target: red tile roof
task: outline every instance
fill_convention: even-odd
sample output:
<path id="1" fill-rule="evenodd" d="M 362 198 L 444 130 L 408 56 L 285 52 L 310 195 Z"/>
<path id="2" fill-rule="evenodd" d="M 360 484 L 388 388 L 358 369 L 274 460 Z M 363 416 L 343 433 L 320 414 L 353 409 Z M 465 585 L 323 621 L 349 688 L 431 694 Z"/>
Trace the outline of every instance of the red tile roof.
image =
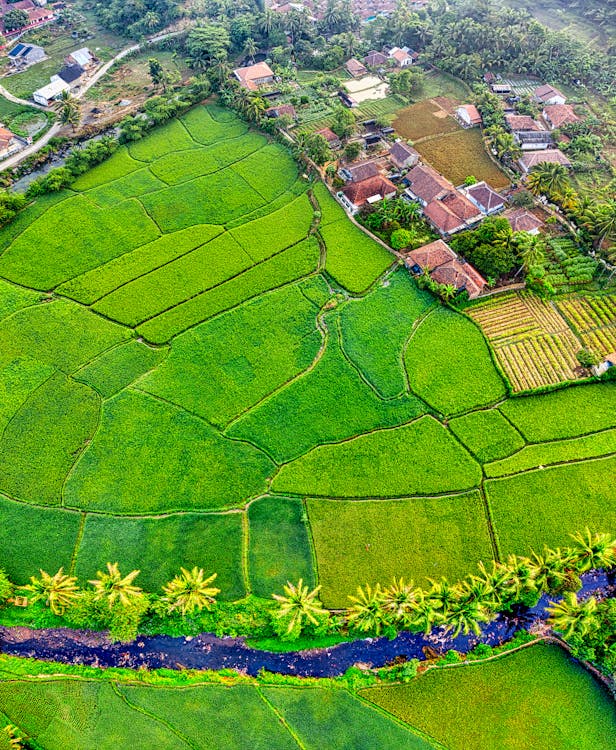
<path id="1" fill-rule="evenodd" d="M 445 194 L 450 191 L 454 190 L 453 184 L 430 166 L 426 164 L 416 165 L 407 175 L 407 178 L 411 192 L 424 202 L 428 203 L 434 199 Z"/>
<path id="2" fill-rule="evenodd" d="M 465 190 L 470 199 L 471 198 L 481 207 L 487 212 L 495 210 L 504 204 L 504 198 L 484 182 L 480 182 L 474 185 L 470 186 Z"/>
<path id="3" fill-rule="evenodd" d="M 270 67 L 264 61 L 253 65 L 239 68 L 234 70 L 234 73 L 236 77 L 244 87 L 254 90 L 259 87 L 257 82 L 263 79 L 268 79 L 273 80 L 274 74 Z"/>
<path id="4" fill-rule="evenodd" d="M 559 149 L 548 149 L 524 154 L 519 160 L 520 164 L 527 173 L 529 171 L 534 167 L 542 163 L 554 163 L 561 164 L 567 167 L 572 166 L 570 161 Z"/>
<path id="5" fill-rule="evenodd" d="M 508 209 L 501 215 L 507 219 L 513 231 L 523 231 L 530 232 L 539 229 L 544 226 L 543 222 L 533 214 L 524 208 L 519 207 Z"/>
<path id="6" fill-rule="evenodd" d="M 575 113 L 572 106 L 567 104 L 556 104 L 552 105 L 548 105 L 544 108 L 543 113 L 544 116 L 552 126 L 554 128 L 559 128 L 564 125 L 579 122 L 580 118 Z"/>
<path id="7" fill-rule="evenodd" d="M 396 192 L 396 186 L 386 178 L 379 175 L 358 182 L 352 183 L 343 188 L 342 191 L 352 204 L 358 207 L 364 205 L 371 197 L 379 195 L 382 199 Z"/>
<path id="8" fill-rule="evenodd" d="M 410 268 L 417 264 L 422 269 L 432 270 L 456 257 L 455 253 L 443 240 L 439 239 L 422 247 L 416 249 L 408 253 L 405 260 L 406 266 Z"/>
<path id="9" fill-rule="evenodd" d="M 345 67 L 352 76 L 359 76 L 364 75 L 367 71 L 365 66 L 355 58 L 351 58 L 345 63 Z"/>
<path id="10" fill-rule="evenodd" d="M 387 62 L 387 56 L 380 52 L 376 51 L 371 51 L 365 56 L 364 61 L 365 65 L 373 67 L 377 67 L 383 65 Z"/>
<path id="11" fill-rule="evenodd" d="M 15 134 L 6 128 L 0 127 L 0 147 L 5 149 L 9 145 L 13 138 L 15 138 Z"/>
<path id="12" fill-rule="evenodd" d="M 512 131 L 541 131 L 543 129 L 538 122 L 528 115 L 522 115 L 510 114 L 505 116 L 505 119 L 508 126 Z"/>
<path id="13" fill-rule="evenodd" d="M 467 104 L 457 108 L 465 110 L 470 120 L 471 124 L 482 124 L 482 118 L 477 108 L 474 104 Z"/>
<path id="14" fill-rule="evenodd" d="M 467 262 L 458 258 L 455 258 L 440 266 L 431 273 L 431 277 L 439 283 L 447 285 L 451 284 L 458 290 L 466 290 L 470 299 L 477 298 L 487 283 L 475 268 Z"/>
<path id="15" fill-rule="evenodd" d="M 544 102 L 556 96 L 560 97 L 566 100 L 566 98 L 564 94 L 554 87 L 548 84 L 546 84 L 534 90 L 534 97 L 539 100 Z"/>
<path id="16" fill-rule="evenodd" d="M 323 128 L 323 129 L 316 131 L 314 135 L 320 135 L 324 137 L 330 144 L 333 143 L 339 142 L 339 137 L 329 128 Z"/>

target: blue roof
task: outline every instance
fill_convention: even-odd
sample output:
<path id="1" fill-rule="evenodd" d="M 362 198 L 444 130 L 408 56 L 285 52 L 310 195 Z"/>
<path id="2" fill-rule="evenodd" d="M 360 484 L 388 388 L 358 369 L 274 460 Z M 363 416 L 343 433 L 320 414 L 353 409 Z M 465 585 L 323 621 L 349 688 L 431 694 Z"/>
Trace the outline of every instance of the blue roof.
<path id="1" fill-rule="evenodd" d="M 18 57 L 25 48 L 25 45 L 21 43 L 18 43 L 9 53 L 9 57 Z"/>

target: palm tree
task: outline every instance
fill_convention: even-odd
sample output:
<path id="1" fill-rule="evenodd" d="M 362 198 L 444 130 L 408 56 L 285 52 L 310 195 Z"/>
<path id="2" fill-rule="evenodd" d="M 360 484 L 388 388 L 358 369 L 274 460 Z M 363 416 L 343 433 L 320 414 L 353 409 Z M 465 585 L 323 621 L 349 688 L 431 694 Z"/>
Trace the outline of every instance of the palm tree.
<path id="1" fill-rule="evenodd" d="M 538 590 L 542 592 L 545 591 L 560 590 L 564 585 L 567 579 L 567 562 L 563 554 L 560 549 L 552 549 L 545 547 L 541 554 L 533 552 L 530 558 L 522 558 L 527 560 Z"/>
<path id="2" fill-rule="evenodd" d="M 106 601 L 111 609 L 116 603 L 126 608 L 143 597 L 142 589 L 133 585 L 133 582 L 139 574 L 140 570 L 134 570 L 127 575 L 123 577 L 119 569 L 118 563 L 106 563 L 107 570 L 106 574 L 98 570 L 97 577 L 89 582 L 94 588 L 94 601 Z"/>
<path id="3" fill-rule="evenodd" d="M 414 611 L 414 606 L 418 599 L 421 593 L 417 591 L 412 581 L 407 584 L 403 578 L 398 579 L 394 578 L 392 584 L 384 589 L 382 593 L 382 607 L 387 616 L 390 616 L 396 623 L 407 624 Z"/>
<path id="4" fill-rule="evenodd" d="M 548 621 L 553 629 L 563 634 L 566 639 L 574 633 L 584 636 L 598 627 L 597 610 L 597 600 L 593 596 L 579 603 L 576 593 L 568 591 L 560 602 L 551 602 L 547 610 L 550 616 Z"/>
<path id="5" fill-rule="evenodd" d="M 242 108 L 247 117 L 253 121 L 258 123 L 262 118 L 264 113 L 267 108 L 267 104 L 263 98 L 257 92 L 251 92 L 244 101 Z"/>
<path id="6" fill-rule="evenodd" d="M 433 598 L 431 591 L 427 594 L 418 589 L 417 595 L 417 599 L 413 606 L 413 611 L 408 623 L 411 627 L 421 629 L 427 636 L 435 626 L 442 624 L 443 619 L 443 615 L 440 609 L 441 603 L 437 598 Z"/>
<path id="7" fill-rule="evenodd" d="M 23 587 L 26 590 L 32 592 L 32 602 L 43 601 L 55 615 L 62 615 L 66 609 L 76 600 L 78 593 L 77 578 L 63 573 L 63 566 L 53 576 L 40 569 L 40 578 L 31 577 L 31 583 Z"/>
<path id="8" fill-rule="evenodd" d="M 386 619 L 383 604 L 383 594 L 378 583 L 373 590 L 368 584 L 365 589 L 360 586 L 357 590 L 357 596 L 350 596 L 348 597 L 353 603 L 347 611 L 347 618 L 349 622 L 354 624 L 359 630 L 366 631 L 373 631 L 379 634 Z"/>
<path id="9" fill-rule="evenodd" d="M 578 562 L 578 571 L 583 572 L 594 569 L 610 569 L 616 566 L 616 540 L 606 533 L 597 533 L 593 534 L 587 526 L 583 532 L 579 532 L 571 536 L 574 542 L 572 553 L 572 558 Z"/>
<path id="10" fill-rule="evenodd" d="M 523 240 L 520 251 L 520 257 L 522 261 L 522 267 L 527 274 L 532 267 L 541 266 L 545 261 L 547 245 L 545 238 L 541 235 L 528 235 Z"/>
<path id="11" fill-rule="evenodd" d="M 444 284 L 439 286 L 439 295 L 445 302 L 449 302 L 455 297 L 458 290 L 453 284 Z"/>
<path id="12" fill-rule="evenodd" d="M 570 187 L 567 168 L 563 165 L 556 163 L 544 163 L 539 164 L 531 170 L 527 178 L 527 186 L 535 195 L 544 194 L 550 197 L 564 194 L 569 187 Z"/>
<path id="13" fill-rule="evenodd" d="M 218 577 L 216 573 L 206 578 L 203 569 L 195 566 L 190 572 L 182 567 L 180 575 L 176 576 L 167 584 L 163 588 L 165 595 L 162 600 L 168 605 L 168 612 L 179 610 L 182 615 L 190 614 L 205 609 L 209 610 L 220 590 L 209 585 Z"/>
<path id="14" fill-rule="evenodd" d="M 54 107 L 59 113 L 62 124 L 70 124 L 74 132 L 80 121 L 80 109 L 78 101 L 69 91 L 65 90 L 61 94 Z"/>
<path id="15" fill-rule="evenodd" d="M 596 212 L 595 226 L 595 230 L 602 241 L 606 239 L 616 240 L 616 200 L 612 199 L 599 206 Z"/>
<path id="16" fill-rule="evenodd" d="M 301 628 L 305 618 L 314 625 L 318 624 L 317 616 L 327 614 L 327 610 L 322 607 L 318 599 L 318 595 L 321 585 L 310 591 L 308 586 L 303 583 L 301 577 L 296 585 L 289 582 L 283 587 L 284 595 L 273 594 L 273 598 L 281 604 L 276 614 L 277 618 L 289 617 L 288 634 L 296 628 Z"/>
<path id="17" fill-rule="evenodd" d="M 247 57 L 254 63 L 254 57 L 258 50 L 255 40 L 251 37 L 249 37 L 245 40 L 244 47 L 244 52 Z"/>
<path id="18" fill-rule="evenodd" d="M 450 604 L 448 610 L 444 615 L 444 623 L 446 630 L 451 632 L 454 639 L 462 632 L 467 636 L 472 630 L 477 636 L 481 634 L 480 623 L 489 622 L 493 616 L 489 609 L 480 600 L 465 592 L 461 592 L 460 596 Z"/>

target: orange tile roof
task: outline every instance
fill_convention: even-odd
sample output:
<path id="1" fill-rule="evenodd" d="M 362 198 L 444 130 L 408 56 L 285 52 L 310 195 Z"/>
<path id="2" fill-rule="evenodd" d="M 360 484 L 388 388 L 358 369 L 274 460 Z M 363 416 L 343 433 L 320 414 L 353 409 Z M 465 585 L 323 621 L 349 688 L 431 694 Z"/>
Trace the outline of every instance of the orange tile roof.
<path id="1" fill-rule="evenodd" d="M 426 164 L 421 164 L 416 166 L 407 174 L 407 178 L 411 192 L 419 198 L 427 203 L 435 198 L 455 189 L 453 184 L 430 166 Z"/>
<path id="2" fill-rule="evenodd" d="M 477 298 L 487 283 L 485 280 L 474 267 L 467 262 L 458 258 L 455 258 L 440 266 L 431 273 L 431 277 L 439 283 L 447 285 L 451 284 L 458 290 L 466 290 L 470 299 Z"/>
<path id="3" fill-rule="evenodd" d="M 543 113 L 554 128 L 559 128 L 564 125 L 579 122 L 580 118 L 575 113 L 572 106 L 567 104 L 556 104 L 545 106 Z"/>
<path id="4" fill-rule="evenodd" d="M 379 175 L 361 181 L 352 183 L 341 190 L 349 200 L 356 206 L 360 206 L 366 203 L 369 198 L 378 195 L 382 198 L 396 192 L 396 186 L 389 180 Z"/>
<path id="5" fill-rule="evenodd" d="M 405 263 L 407 267 L 411 267 L 416 264 L 421 268 L 431 270 L 455 258 L 456 254 L 443 240 L 439 239 L 426 245 L 409 252 L 406 257 Z"/>

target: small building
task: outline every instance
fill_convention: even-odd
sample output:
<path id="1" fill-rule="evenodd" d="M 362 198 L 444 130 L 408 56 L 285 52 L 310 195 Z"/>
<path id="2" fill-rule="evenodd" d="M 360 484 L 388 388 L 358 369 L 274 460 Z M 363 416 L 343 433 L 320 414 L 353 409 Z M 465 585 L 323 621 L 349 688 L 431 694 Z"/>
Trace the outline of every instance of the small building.
<path id="1" fill-rule="evenodd" d="M 534 235 L 539 234 L 544 225 L 542 221 L 528 210 L 522 207 L 514 207 L 506 210 L 502 215 L 509 223 L 513 232 L 518 232 L 522 231 Z"/>
<path id="2" fill-rule="evenodd" d="M 484 218 L 482 212 L 467 198 L 459 192 L 454 190 L 442 197 L 431 201 L 423 209 L 424 216 L 437 232 L 444 237 L 448 237 L 458 232 L 471 228 L 477 224 Z"/>
<path id="3" fill-rule="evenodd" d="M 336 93 L 343 105 L 349 108 L 354 108 L 358 106 L 358 102 L 344 90 L 340 90 Z"/>
<path id="4" fill-rule="evenodd" d="M 288 116 L 295 121 L 296 117 L 296 111 L 293 105 L 289 104 L 281 104 L 283 105 L 273 106 L 265 110 L 265 115 L 269 118 L 277 119 L 283 116 Z"/>
<path id="5" fill-rule="evenodd" d="M 338 136 L 329 128 L 323 128 L 323 129 L 316 131 L 314 135 L 321 135 L 326 140 L 328 144 L 331 149 L 339 149 L 341 146 L 341 142 Z"/>
<path id="6" fill-rule="evenodd" d="M 536 88 L 533 94 L 533 98 L 539 103 L 544 105 L 561 104 L 565 104 L 567 100 L 566 96 L 556 88 L 548 84 Z"/>
<path id="7" fill-rule="evenodd" d="M 505 198 L 490 187 L 485 181 L 481 181 L 464 189 L 465 196 L 476 206 L 477 206 L 484 215 L 491 215 L 499 212 L 503 210 L 505 205 Z"/>
<path id="8" fill-rule="evenodd" d="M 469 128 L 481 125 L 483 121 L 480 113 L 474 104 L 461 105 L 456 110 L 456 116 L 464 128 Z"/>
<path id="9" fill-rule="evenodd" d="M 418 53 L 406 47 L 392 47 L 389 52 L 389 59 L 393 61 L 396 67 L 403 68 L 413 65 L 417 60 L 419 56 Z"/>
<path id="10" fill-rule="evenodd" d="M 396 186 L 386 178 L 379 175 L 358 182 L 352 183 L 346 186 L 338 193 L 338 197 L 346 208 L 353 214 L 357 212 L 363 205 L 376 203 L 386 198 L 393 198 L 396 194 Z"/>
<path id="11" fill-rule="evenodd" d="M 274 73 L 266 62 L 261 62 L 253 65 L 242 67 L 234 70 L 233 73 L 236 78 L 242 87 L 252 91 L 257 91 L 262 86 L 270 84 L 274 81 Z"/>
<path id="12" fill-rule="evenodd" d="M 463 259 L 457 257 L 451 260 L 435 269 L 430 275 L 433 280 L 441 284 L 454 286 L 458 293 L 467 292 L 469 299 L 475 299 L 480 295 L 487 284 L 487 282 L 475 268 L 469 263 Z"/>
<path id="13" fill-rule="evenodd" d="M 387 56 L 381 52 L 376 51 L 372 50 L 364 57 L 363 61 L 365 65 L 370 68 L 379 68 L 387 64 Z"/>
<path id="14" fill-rule="evenodd" d="M 19 43 L 12 48 L 8 54 L 9 63 L 13 68 L 22 70 L 46 58 L 45 50 L 41 46 Z"/>
<path id="15" fill-rule="evenodd" d="M 523 173 L 526 174 L 540 164 L 545 163 L 560 164 L 568 168 L 571 168 L 571 163 L 564 153 L 557 149 L 545 149 L 547 150 L 530 152 L 523 155 L 518 161 L 518 163 Z"/>
<path id="16" fill-rule="evenodd" d="M 511 94 L 512 90 L 511 86 L 509 84 L 501 83 L 492 83 L 491 88 L 492 92 L 498 95 L 507 95 Z"/>
<path id="17" fill-rule="evenodd" d="M 569 124 L 580 122 L 580 117 L 577 116 L 572 106 L 567 104 L 552 104 L 544 107 L 542 114 L 545 121 L 551 129 L 557 129 Z"/>
<path id="18" fill-rule="evenodd" d="M 78 84 L 85 71 L 79 64 L 70 64 L 61 69 L 57 76 L 52 77 L 52 81 L 57 77 L 69 84 L 73 87 Z"/>
<path id="19" fill-rule="evenodd" d="M 0 127 L 0 160 L 20 150 L 25 143 L 20 140 L 18 136 L 17 136 L 9 130 L 3 127 Z"/>
<path id="20" fill-rule="evenodd" d="M 450 261 L 457 257 L 455 252 L 443 240 L 439 239 L 424 246 L 411 251 L 406 256 L 405 261 L 405 265 L 413 274 L 418 275 L 425 271 L 430 272 L 441 265 Z"/>
<path id="21" fill-rule="evenodd" d="M 27 12 L 28 18 L 27 28 L 35 28 L 50 22 L 55 19 L 54 11 L 53 8 L 41 7 L 36 7 L 25 11 Z"/>
<path id="22" fill-rule="evenodd" d="M 50 83 L 34 92 L 32 96 L 33 100 L 40 105 L 48 107 L 57 99 L 61 96 L 63 91 L 70 91 L 71 86 L 67 83 L 58 77 L 56 79 L 50 82 Z"/>
<path id="23" fill-rule="evenodd" d="M 364 142 L 366 147 L 371 147 L 375 146 L 380 143 L 381 139 L 381 135 L 377 133 L 371 133 L 364 136 Z"/>
<path id="24" fill-rule="evenodd" d="M 419 201 L 423 207 L 432 201 L 447 194 L 455 189 L 452 183 L 439 173 L 432 166 L 425 164 L 420 164 L 416 166 L 407 174 L 406 179 L 408 186 L 405 192 L 413 199 Z"/>
<path id="25" fill-rule="evenodd" d="M 466 291 L 470 299 L 474 299 L 480 295 L 487 283 L 472 265 L 458 257 L 454 251 L 441 239 L 408 253 L 405 260 L 405 265 L 413 274 L 418 275 L 423 272 L 428 272 L 431 278 L 438 283 L 454 286 L 458 293 Z"/>
<path id="26" fill-rule="evenodd" d="M 367 74 L 367 69 L 363 63 L 354 58 L 350 58 L 345 64 L 345 68 L 350 75 L 355 78 L 359 78 Z"/>
<path id="27" fill-rule="evenodd" d="M 490 85 L 496 82 L 496 77 L 494 73 L 490 72 L 486 72 L 483 76 L 483 81 L 488 85 Z"/>
<path id="28" fill-rule="evenodd" d="M 391 147 L 389 155 L 390 160 L 397 169 L 404 169 L 411 168 L 418 164 L 421 155 L 414 148 L 404 141 L 398 139 Z"/>
<path id="29" fill-rule="evenodd" d="M 84 71 L 90 69 L 96 64 L 96 60 L 88 48 L 84 47 L 73 52 L 68 55 L 65 61 L 67 65 L 78 65 L 82 67 Z"/>
<path id="30" fill-rule="evenodd" d="M 534 151 L 547 149 L 553 146 L 553 140 L 549 131 L 543 130 L 524 131 L 516 130 L 513 134 L 514 139 L 523 151 Z"/>
<path id="31" fill-rule="evenodd" d="M 365 161 L 357 164 L 345 166 L 339 169 L 339 174 L 346 182 L 359 182 L 379 175 L 379 170 L 375 162 L 371 161 Z"/>
<path id="32" fill-rule="evenodd" d="M 608 354 L 602 362 L 597 365 L 593 366 L 592 371 L 594 375 L 598 377 L 602 375 L 610 369 L 616 367 L 616 352 Z"/>
<path id="33" fill-rule="evenodd" d="M 511 132 L 532 132 L 545 130 L 540 124 L 529 115 L 509 114 L 504 116 L 507 126 Z"/>

